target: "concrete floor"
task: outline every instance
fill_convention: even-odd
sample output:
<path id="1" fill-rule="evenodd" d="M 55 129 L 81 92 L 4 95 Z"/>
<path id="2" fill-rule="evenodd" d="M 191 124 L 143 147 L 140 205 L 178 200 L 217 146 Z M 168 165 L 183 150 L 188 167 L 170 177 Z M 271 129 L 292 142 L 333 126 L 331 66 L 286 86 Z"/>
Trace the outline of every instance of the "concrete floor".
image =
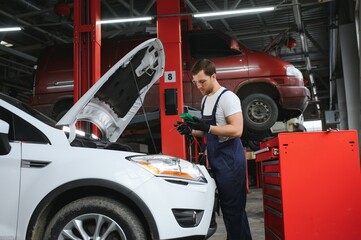
<path id="1" fill-rule="evenodd" d="M 247 196 L 247 200 L 246 209 L 251 230 L 253 240 L 265 240 L 264 231 L 264 224 L 263 209 L 262 188 L 250 188 L 249 194 L 248 192 Z M 216 218 L 218 226 L 216 233 L 208 240 L 226 240 L 226 232 L 222 217 L 221 215 Z"/>

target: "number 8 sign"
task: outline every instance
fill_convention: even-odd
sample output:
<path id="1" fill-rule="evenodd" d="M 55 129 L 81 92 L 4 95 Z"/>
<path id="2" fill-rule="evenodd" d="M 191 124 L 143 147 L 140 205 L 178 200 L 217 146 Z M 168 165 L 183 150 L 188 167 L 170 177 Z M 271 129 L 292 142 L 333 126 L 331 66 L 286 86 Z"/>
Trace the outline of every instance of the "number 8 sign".
<path id="1" fill-rule="evenodd" d="M 164 74 L 164 79 L 165 83 L 176 82 L 176 72 L 174 71 L 165 71 Z"/>

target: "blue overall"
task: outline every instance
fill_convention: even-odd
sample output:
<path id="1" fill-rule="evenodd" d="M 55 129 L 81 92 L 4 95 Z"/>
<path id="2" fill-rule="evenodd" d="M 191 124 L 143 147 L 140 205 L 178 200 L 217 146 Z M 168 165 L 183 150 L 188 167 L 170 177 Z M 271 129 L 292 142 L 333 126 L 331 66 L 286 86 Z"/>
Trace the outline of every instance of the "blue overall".
<path id="1" fill-rule="evenodd" d="M 239 138 L 230 139 L 224 142 L 219 142 L 217 135 L 206 133 L 207 147 L 207 154 L 208 158 L 218 190 L 221 208 L 225 225 L 227 232 L 227 240 L 247 240 L 252 239 L 249 226 L 248 220 L 245 209 L 246 203 L 246 161 L 242 143 Z M 218 97 L 216 101 L 211 115 L 204 115 L 204 106 L 206 101 L 206 97 L 203 103 L 201 111 L 202 116 L 202 120 L 212 125 L 216 125 L 216 111 L 219 100 L 223 93 L 227 91 L 226 88 Z"/>

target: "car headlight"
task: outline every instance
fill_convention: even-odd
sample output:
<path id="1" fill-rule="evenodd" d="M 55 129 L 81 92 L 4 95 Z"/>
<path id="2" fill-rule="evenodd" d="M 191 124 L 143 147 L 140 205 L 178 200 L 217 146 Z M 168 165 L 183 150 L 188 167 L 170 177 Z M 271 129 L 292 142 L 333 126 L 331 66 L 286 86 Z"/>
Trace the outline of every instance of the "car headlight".
<path id="1" fill-rule="evenodd" d="M 289 76 L 294 76 L 302 80 L 303 78 L 303 76 L 300 70 L 293 66 L 288 66 L 286 69 L 286 75 Z"/>
<path id="2" fill-rule="evenodd" d="M 155 175 L 162 177 L 177 178 L 195 181 L 200 182 L 207 182 L 203 174 L 200 170 L 197 165 L 188 161 L 179 158 L 166 155 L 139 155 L 127 157 L 127 159 L 134 162 L 138 164 Z"/>

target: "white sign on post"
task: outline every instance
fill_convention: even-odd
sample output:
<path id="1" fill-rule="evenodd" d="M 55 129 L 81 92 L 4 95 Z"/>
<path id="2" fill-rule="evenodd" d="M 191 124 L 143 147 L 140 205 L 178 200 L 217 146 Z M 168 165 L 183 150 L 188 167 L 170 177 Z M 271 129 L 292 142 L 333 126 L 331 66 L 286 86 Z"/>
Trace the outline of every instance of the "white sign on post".
<path id="1" fill-rule="evenodd" d="M 165 71 L 164 74 L 164 79 L 165 83 L 177 82 L 176 81 L 176 72 L 174 71 Z"/>

